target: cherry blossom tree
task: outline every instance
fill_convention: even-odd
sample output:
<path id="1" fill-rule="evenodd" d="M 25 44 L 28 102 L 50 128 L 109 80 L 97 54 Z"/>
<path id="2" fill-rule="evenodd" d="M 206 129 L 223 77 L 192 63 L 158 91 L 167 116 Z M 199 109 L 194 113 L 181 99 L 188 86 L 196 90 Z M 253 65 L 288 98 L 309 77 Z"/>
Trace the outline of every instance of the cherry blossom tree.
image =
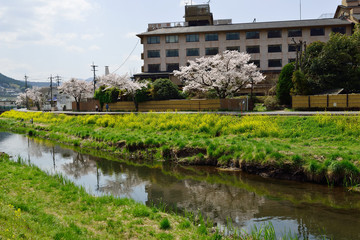
<path id="1" fill-rule="evenodd" d="M 16 104 L 19 105 L 26 105 L 27 103 L 27 101 L 31 101 L 33 105 L 35 105 L 39 111 L 41 109 L 41 105 L 44 103 L 45 99 L 41 91 L 40 91 L 41 89 L 42 88 L 34 86 L 36 87 L 26 89 L 25 92 L 26 93 L 22 93 L 17 97 Z"/>
<path id="2" fill-rule="evenodd" d="M 100 77 L 99 85 L 104 85 L 105 87 L 104 91 L 105 90 L 112 88 L 116 88 L 124 92 L 124 94 L 129 96 L 133 99 L 136 109 L 138 108 L 137 102 L 135 100 L 135 95 L 137 91 L 143 89 L 141 88 L 146 87 L 148 83 L 145 81 L 141 82 L 134 80 L 133 80 L 126 74 L 122 75 L 118 75 L 114 73 Z"/>
<path id="3" fill-rule="evenodd" d="M 27 89 L 26 93 L 28 98 L 32 100 L 33 104 L 37 107 L 38 110 L 40 110 L 42 104 L 44 103 L 45 99 L 42 92 L 40 90 L 42 89 L 39 87 L 34 86 L 33 88 L 29 89 Z"/>
<path id="4" fill-rule="evenodd" d="M 92 84 L 85 81 L 74 78 L 69 79 L 71 80 L 65 82 L 60 86 L 58 88 L 59 92 L 62 93 L 67 94 L 73 97 L 75 97 L 74 98 L 76 102 L 77 110 L 80 110 L 80 103 L 81 99 L 85 97 L 87 95 L 92 93 Z"/>
<path id="5" fill-rule="evenodd" d="M 17 106 L 26 106 L 26 98 L 27 94 L 25 93 L 21 93 L 17 96 L 16 101 L 17 102 L 15 102 Z"/>
<path id="6" fill-rule="evenodd" d="M 128 75 L 129 74 L 119 75 L 118 75 L 114 73 L 100 77 L 100 81 L 99 83 L 100 85 L 104 85 L 106 86 L 105 90 L 106 90 L 113 87 L 122 90 L 126 91 L 126 94 L 129 95 L 133 96 L 136 92 L 136 91 L 141 89 L 142 88 L 147 86 L 147 82 L 141 82 L 133 80 L 132 81 Z"/>
<path id="7" fill-rule="evenodd" d="M 203 57 L 199 58 L 194 61 L 189 61 L 189 65 L 180 67 L 180 71 L 174 71 L 175 76 L 179 77 L 185 86 L 183 90 L 184 92 L 195 91 L 199 91 L 206 92 L 210 90 L 214 90 L 219 98 L 225 98 L 239 92 L 240 89 L 252 87 L 252 84 L 256 84 L 264 80 L 265 78 L 259 71 L 254 63 L 249 63 L 250 58 L 251 58 L 249 54 L 236 51 L 225 51 L 221 54 L 218 54 L 211 57 Z"/>

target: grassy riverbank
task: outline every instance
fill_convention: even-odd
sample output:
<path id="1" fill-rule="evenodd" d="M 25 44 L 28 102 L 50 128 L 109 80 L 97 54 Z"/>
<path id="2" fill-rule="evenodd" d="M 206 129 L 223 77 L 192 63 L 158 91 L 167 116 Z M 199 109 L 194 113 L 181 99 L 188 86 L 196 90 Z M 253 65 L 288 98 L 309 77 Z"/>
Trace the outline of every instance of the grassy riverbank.
<path id="1" fill-rule="evenodd" d="M 160 160 L 173 161 L 184 164 L 201 164 L 240 168 L 245 171 L 265 176 L 318 182 L 326 184 L 333 184 L 352 185 L 360 182 L 360 139 L 360 116 L 341 116 L 321 115 L 310 117 L 291 117 L 249 116 L 242 117 L 199 114 L 186 115 L 182 114 L 133 114 L 112 116 L 108 115 L 74 116 L 58 115 L 50 113 L 27 113 L 12 111 L 1 114 L 0 125 L 4 130 L 26 133 L 76 146 L 89 149 L 99 149 L 117 154 L 121 157 L 137 160 Z M 32 118 L 34 123 L 29 123 Z"/>
<path id="2" fill-rule="evenodd" d="M 223 236 L 211 228 L 211 223 L 205 221 L 200 218 L 195 218 L 190 214 L 186 217 L 163 212 L 155 207 L 150 208 L 128 199 L 117 199 L 109 196 L 101 197 L 94 197 L 86 193 L 84 189 L 77 187 L 72 183 L 60 176 L 50 176 L 33 166 L 28 166 L 20 159 L 12 162 L 6 154 L 0 154 L 0 239 L 127 239 L 262 239 L 277 239 L 272 224 L 267 225 L 262 228 L 255 229 L 250 233 L 240 232 L 238 237 Z M 293 239 L 289 234 L 282 239 Z"/>

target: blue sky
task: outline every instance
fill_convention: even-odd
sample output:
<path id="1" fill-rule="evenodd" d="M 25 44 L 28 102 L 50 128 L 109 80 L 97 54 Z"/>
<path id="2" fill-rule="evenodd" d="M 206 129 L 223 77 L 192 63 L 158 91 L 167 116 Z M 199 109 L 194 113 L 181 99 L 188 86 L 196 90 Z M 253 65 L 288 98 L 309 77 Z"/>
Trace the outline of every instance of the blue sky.
<path id="1" fill-rule="evenodd" d="M 110 66 L 110 72 L 115 71 L 120 74 L 127 73 L 132 74 L 140 72 L 143 63 L 140 57 L 143 48 L 135 34 L 146 31 L 147 23 L 170 22 L 176 22 L 183 21 L 185 3 L 192 0 L 134 0 L 130 1 L 114 0 L 1 0 L 0 9 L 0 73 L 16 79 L 23 79 L 24 74 L 28 75 L 30 81 L 46 81 L 50 75 L 60 75 L 65 80 L 75 77 L 85 79 L 92 76 L 91 67 L 92 62 L 99 66 L 97 75 L 104 75 L 104 66 Z M 211 0 L 210 7 L 215 19 L 233 19 L 233 23 L 252 22 L 255 17 L 257 22 L 270 21 L 293 20 L 300 18 L 299 7 L 300 0 Z M 317 18 L 324 13 L 334 13 L 341 0 L 302 0 L 302 19 L 310 19 Z M 193 0 L 193 4 L 208 2 L 205 0 Z"/>

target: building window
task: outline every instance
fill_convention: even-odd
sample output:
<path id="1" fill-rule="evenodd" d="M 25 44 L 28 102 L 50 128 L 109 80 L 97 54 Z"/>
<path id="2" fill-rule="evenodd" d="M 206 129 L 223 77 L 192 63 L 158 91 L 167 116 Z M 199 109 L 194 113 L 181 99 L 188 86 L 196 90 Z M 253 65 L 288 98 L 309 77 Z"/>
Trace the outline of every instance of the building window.
<path id="1" fill-rule="evenodd" d="M 281 38 L 282 36 L 282 31 L 280 30 L 271 30 L 269 31 L 268 32 L 268 38 Z"/>
<path id="2" fill-rule="evenodd" d="M 296 52 L 296 48 L 299 50 L 297 51 L 301 51 L 301 46 L 299 45 L 297 45 L 297 48 L 295 44 L 289 44 L 288 47 L 288 52 Z"/>
<path id="3" fill-rule="evenodd" d="M 169 63 L 171 64 L 166 64 L 166 68 L 167 70 L 165 71 L 169 72 L 173 72 L 175 70 L 179 70 L 179 64 L 177 63 Z"/>
<path id="4" fill-rule="evenodd" d="M 240 46 L 230 46 L 225 49 L 231 51 L 236 51 L 240 52 Z"/>
<path id="5" fill-rule="evenodd" d="M 177 49 L 169 49 L 167 50 L 166 51 L 166 57 L 178 57 L 179 55 L 179 50 Z"/>
<path id="6" fill-rule="evenodd" d="M 205 55 L 209 56 L 210 55 L 214 55 L 218 54 L 218 48 L 214 47 L 210 48 L 206 48 L 205 51 Z"/>
<path id="7" fill-rule="evenodd" d="M 188 48 L 190 49 L 186 49 L 187 56 L 199 56 L 199 48 Z"/>
<path id="8" fill-rule="evenodd" d="M 217 33 L 214 33 L 210 34 L 205 34 L 205 41 L 218 41 L 218 34 Z"/>
<path id="9" fill-rule="evenodd" d="M 272 60 L 268 60 L 268 67 L 282 67 L 282 60 L 280 59 L 270 59 Z"/>
<path id="10" fill-rule="evenodd" d="M 148 50 L 147 53 L 148 58 L 160 58 L 160 50 Z"/>
<path id="11" fill-rule="evenodd" d="M 258 31 L 254 31 L 252 32 L 246 32 L 246 39 L 259 39 L 260 37 L 260 33 Z"/>
<path id="12" fill-rule="evenodd" d="M 168 35 L 170 36 L 166 36 L 166 43 L 178 43 L 178 39 L 179 40 L 177 35 Z"/>
<path id="13" fill-rule="evenodd" d="M 260 46 L 247 46 L 246 48 L 246 52 L 252 54 L 256 53 L 260 53 Z"/>
<path id="14" fill-rule="evenodd" d="M 147 37 L 147 43 L 150 44 L 159 44 L 160 42 L 160 37 L 158 36 L 151 36 Z"/>
<path id="15" fill-rule="evenodd" d="M 332 32 L 337 33 L 346 34 L 346 28 L 344 27 L 333 27 L 332 30 Z"/>
<path id="16" fill-rule="evenodd" d="M 325 34 L 325 29 L 323 28 L 312 28 L 310 32 L 310 35 L 313 36 L 324 36 Z"/>
<path id="17" fill-rule="evenodd" d="M 282 52 L 282 45 L 269 45 L 268 47 L 268 51 L 269 53 Z"/>
<path id="18" fill-rule="evenodd" d="M 288 63 L 292 63 L 296 61 L 297 60 L 293 58 L 289 58 L 291 59 L 288 59 Z"/>
<path id="19" fill-rule="evenodd" d="M 288 37 L 302 37 L 302 29 L 289 29 L 288 32 Z"/>
<path id="20" fill-rule="evenodd" d="M 226 40 L 239 40 L 240 38 L 240 33 L 236 32 L 231 32 L 233 33 L 226 33 Z"/>
<path id="21" fill-rule="evenodd" d="M 260 67 L 260 60 L 250 60 L 249 63 L 254 63 L 259 69 Z"/>
<path id="22" fill-rule="evenodd" d="M 199 34 L 193 34 L 191 35 L 186 35 L 186 42 L 199 42 Z"/>
<path id="23" fill-rule="evenodd" d="M 148 64 L 148 72 L 152 73 L 159 72 L 160 72 L 160 64 Z"/>

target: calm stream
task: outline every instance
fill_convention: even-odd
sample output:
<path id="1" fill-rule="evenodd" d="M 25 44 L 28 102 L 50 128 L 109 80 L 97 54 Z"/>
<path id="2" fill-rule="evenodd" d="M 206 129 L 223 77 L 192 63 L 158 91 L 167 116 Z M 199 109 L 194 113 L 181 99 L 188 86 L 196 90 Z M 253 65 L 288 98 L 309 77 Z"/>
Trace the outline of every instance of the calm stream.
<path id="1" fill-rule="evenodd" d="M 271 221 L 279 237 L 284 232 L 298 233 L 301 239 L 318 239 L 324 237 L 334 239 L 360 239 L 360 194 L 349 193 L 345 188 L 334 188 L 313 184 L 289 181 L 268 179 L 239 172 L 228 172 L 206 167 L 197 167 L 165 166 L 161 168 L 152 168 L 144 166 L 135 166 L 124 163 L 83 154 L 47 141 L 43 141 L 16 134 L 0 132 L 0 152 L 4 152 L 10 155 L 15 159 L 19 156 L 50 173 L 60 173 L 66 176 L 77 184 L 84 186 L 89 193 L 99 196 L 109 194 L 119 197 L 127 197 L 146 204 L 163 203 L 169 206 L 175 206 L 180 210 L 196 212 L 200 211 L 220 227 L 226 226 L 229 218 L 235 227 L 250 229 L 253 225 Z"/>

